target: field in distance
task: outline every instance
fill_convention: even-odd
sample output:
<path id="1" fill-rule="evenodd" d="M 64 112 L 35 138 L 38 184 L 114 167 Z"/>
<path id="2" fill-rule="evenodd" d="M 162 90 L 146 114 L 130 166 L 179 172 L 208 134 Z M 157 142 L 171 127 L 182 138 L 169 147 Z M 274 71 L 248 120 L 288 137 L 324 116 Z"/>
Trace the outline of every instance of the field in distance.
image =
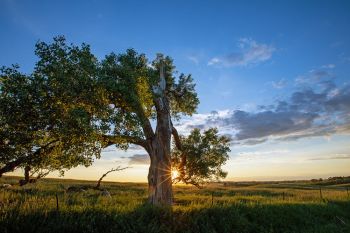
<path id="1" fill-rule="evenodd" d="M 0 183 L 0 232 L 6 233 L 13 232 L 158 232 L 296 232 L 350 232 L 350 185 L 349 178 L 339 178 L 324 180 L 276 182 L 230 182 L 209 184 L 202 189 L 190 186 L 174 185 L 174 205 L 170 208 L 153 207 L 146 204 L 147 198 L 147 183 L 127 183 L 103 182 L 100 190 L 91 189 L 97 182 L 57 179 L 44 179 L 34 184 L 29 184 L 22 187 L 17 185 L 19 178 L 15 177 L 2 177 Z"/>

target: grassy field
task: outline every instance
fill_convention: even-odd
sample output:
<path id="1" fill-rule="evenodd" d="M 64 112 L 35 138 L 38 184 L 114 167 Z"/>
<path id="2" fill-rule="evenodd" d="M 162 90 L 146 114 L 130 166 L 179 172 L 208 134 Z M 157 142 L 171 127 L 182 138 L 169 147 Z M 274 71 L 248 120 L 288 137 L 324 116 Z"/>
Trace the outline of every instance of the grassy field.
<path id="1" fill-rule="evenodd" d="M 194 187 L 175 185 L 174 190 L 175 204 L 170 208 L 153 207 L 146 204 L 147 194 L 147 184 L 103 182 L 102 188 L 109 191 L 110 196 L 100 191 L 91 189 L 75 192 L 67 192 L 68 186 L 80 187 L 93 186 L 95 182 L 71 180 L 44 179 L 35 184 L 29 184 L 23 187 L 15 186 L 0 189 L 0 233 L 23 232 L 27 233 L 36 232 L 170 232 L 296 232 L 324 232 L 331 233 L 350 232 L 350 195 L 347 191 L 349 184 L 322 184 L 307 182 L 267 182 L 263 183 L 255 182 L 220 184 L 211 184 L 200 190 Z M 19 178 L 11 177 L 2 177 L 0 183 L 17 184 Z"/>

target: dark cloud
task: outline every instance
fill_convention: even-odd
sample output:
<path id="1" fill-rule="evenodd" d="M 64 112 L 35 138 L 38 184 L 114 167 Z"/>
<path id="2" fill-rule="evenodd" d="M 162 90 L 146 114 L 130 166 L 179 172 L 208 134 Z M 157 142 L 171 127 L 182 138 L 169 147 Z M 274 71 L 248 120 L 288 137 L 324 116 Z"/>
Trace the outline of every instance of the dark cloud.
<path id="1" fill-rule="evenodd" d="M 188 123 L 187 128 L 191 130 L 197 128 L 197 129 L 201 129 L 201 130 L 206 128 L 208 126 L 204 124 L 189 124 Z"/>
<path id="2" fill-rule="evenodd" d="M 242 141 L 234 140 L 232 139 L 231 145 L 242 145 L 240 144 L 249 145 L 255 145 L 263 143 L 267 141 L 267 138 L 263 138 L 261 139 L 250 139 Z"/>
<path id="3" fill-rule="evenodd" d="M 332 96 L 333 95 L 326 103 L 326 107 L 328 111 L 336 111 L 341 112 L 350 113 L 350 85 L 345 85 L 343 88 L 339 89 L 335 89 L 334 92 L 331 92 Z"/>
<path id="4" fill-rule="evenodd" d="M 296 83 L 300 85 L 311 84 L 318 82 L 321 82 L 325 80 L 334 78 L 334 76 L 329 70 L 325 69 L 315 69 L 317 70 L 312 70 L 308 72 L 309 73 L 297 77 L 296 79 Z"/>
<path id="5" fill-rule="evenodd" d="M 129 159 L 129 164 L 132 165 L 145 165 L 150 164 L 150 162 L 149 155 L 147 154 L 135 154 L 129 157 L 123 157 L 121 158 L 125 158 Z"/>
<path id="6" fill-rule="evenodd" d="M 240 110 L 230 111 L 225 114 L 221 114 L 217 112 L 208 115 L 205 120 L 197 124 L 192 123 L 188 124 L 189 129 L 196 128 L 217 127 L 226 134 L 229 127 L 233 140 L 232 144 L 240 144 L 253 145 L 265 142 L 269 139 L 284 141 L 297 140 L 301 138 L 323 136 L 328 136 L 338 133 L 350 133 L 350 85 L 344 85 L 341 87 L 337 87 L 333 80 L 323 80 L 316 83 L 313 88 L 305 88 L 295 91 L 288 99 L 279 101 L 274 105 L 258 106 L 258 112 L 249 112 Z M 320 73 L 319 76 L 326 74 Z"/>
<path id="7" fill-rule="evenodd" d="M 314 78 L 319 80 L 323 78 L 330 77 L 331 75 L 328 71 L 324 70 L 314 70 L 310 72 L 311 74 Z"/>
<path id="8" fill-rule="evenodd" d="M 331 83 L 334 88 L 324 90 L 321 92 L 317 92 L 311 89 L 307 89 L 293 93 L 289 101 L 279 101 L 274 110 L 263 111 L 255 113 L 249 113 L 242 111 L 236 111 L 232 116 L 231 120 L 233 124 L 239 131 L 236 135 L 236 139 L 240 140 L 256 138 L 262 138 L 272 136 L 279 137 L 280 140 L 294 140 L 305 137 L 309 137 L 330 135 L 338 132 L 338 128 L 346 125 L 350 123 L 350 86 L 347 85 L 339 89 L 335 88 L 335 84 Z"/>
<path id="9" fill-rule="evenodd" d="M 232 122 L 239 131 L 236 135 L 236 140 L 242 140 L 254 138 L 259 138 L 266 137 L 272 135 L 284 135 L 298 131 L 304 130 L 310 128 L 314 119 L 319 115 L 312 113 L 307 113 L 288 111 L 283 112 L 271 111 L 267 111 L 256 113 L 249 113 L 242 111 L 236 111 L 231 118 Z"/>

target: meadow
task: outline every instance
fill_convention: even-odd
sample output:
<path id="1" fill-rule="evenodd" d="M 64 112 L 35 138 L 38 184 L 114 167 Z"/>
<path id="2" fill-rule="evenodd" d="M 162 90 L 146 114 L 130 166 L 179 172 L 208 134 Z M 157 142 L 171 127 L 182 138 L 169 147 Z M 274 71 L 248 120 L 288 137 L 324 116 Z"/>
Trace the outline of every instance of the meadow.
<path id="1" fill-rule="evenodd" d="M 174 196 L 175 202 L 172 207 L 154 207 L 147 204 L 147 183 L 125 183 L 103 182 L 101 188 L 106 190 L 110 193 L 87 188 L 94 186 L 97 182 L 59 179 L 43 179 L 34 184 L 28 184 L 22 187 L 17 185 L 19 177 L 1 177 L 0 184 L 15 184 L 11 187 L 0 189 L 0 233 L 24 232 L 28 233 L 35 232 L 156 232 L 269 232 L 320 232 L 329 233 L 350 232 L 350 208 L 349 183 L 300 181 L 296 182 L 250 182 L 212 183 L 201 189 L 192 186 L 174 185 Z M 74 192 L 67 191 L 69 187 L 76 187 Z"/>

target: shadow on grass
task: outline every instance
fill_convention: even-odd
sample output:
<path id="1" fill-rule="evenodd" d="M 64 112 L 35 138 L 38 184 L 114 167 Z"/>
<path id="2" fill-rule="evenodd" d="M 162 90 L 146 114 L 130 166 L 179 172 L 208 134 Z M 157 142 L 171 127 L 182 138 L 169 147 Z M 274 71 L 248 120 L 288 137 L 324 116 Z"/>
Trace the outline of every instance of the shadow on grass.
<path id="1" fill-rule="evenodd" d="M 227 206 L 213 206 L 209 208 L 175 209 L 167 208 L 153 207 L 146 204 L 138 206 L 134 211 L 122 212 L 115 210 L 104 211 L 100 209 L 74 210 L 59 212 L 52 211 L 47 213 L 43 210 L 39 212 L 33 212 L 24 214 L 14 210 L 6 212 L 1 211 L 0 232 L 4 233 L 27 232 L 25 233 L 39 232 L 127 232 L 258 232 L 299 232 L 322 232 L 326 233 L 333 232 L 341 233 L 350 231 L 350 202 L 334 202 L 326 204 L 280 204 L 260 205 L 250 206 L 242 204 L 238 204 Z"/>

